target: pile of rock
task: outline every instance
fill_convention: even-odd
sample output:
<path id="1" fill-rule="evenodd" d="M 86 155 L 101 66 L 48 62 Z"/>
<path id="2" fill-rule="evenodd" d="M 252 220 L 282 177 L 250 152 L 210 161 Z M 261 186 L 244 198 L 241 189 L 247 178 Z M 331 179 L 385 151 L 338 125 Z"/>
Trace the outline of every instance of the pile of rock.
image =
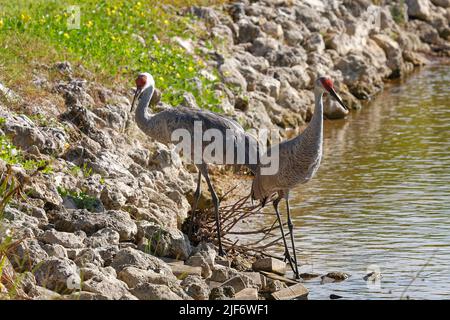
<path id="1" fill-rule="evenodd" d="M 260 259 L 253 264 L 254 271 L 240 271 L 231 267 L 228 260 L 217 256 L 213 245 L 204 243 L 192 249 L 186 240 L 175 235 L 169 235 L 160 246 L 172 248 L 163 257 L 157 258 L 153 250 L 158 250 L 152 245 L 143 247 L 129 241 L 129 237 L 136 232 L 136 228 L 118 219 L 118 223 L 105 226 L 103 220 L 96 220 L 86 217 L 74 233 L 48 229 L 37 236 L 31 236 L 9 249 L 7 263 L 16 278 L 20 279 L 18 290 L 22 297 L 37 299 L 86 299 L 90 300 L 113 299 L 171 300 L 186 299 L 204 300 L 211 299 L 250 299 L 254 300 L 266 298 L 283 299 L 306 298 L 308 290 L 300 284 L 281 276 L 287 271 L 285 263 L 270 258 Z M 76 219 L 83 216 L 81 212 L 74 215 Z M 287 283 L 293 285 L 287 290 Z M 100 219 L 102 214 L 97 213 Z M 180 258 L 167 258 L 167 256 Z"/>
<path id="2" fill-rule="evenodd" d="M 334 79 L 346 103 L 355 109 L 360 107 L 358 100 L 366 100 L 381 90 L 385 80 L 404 76 L 416 66 L 424 65 L 427 61 L 424 55 L 436 54 L 449 55 L 449 23 L 450 9 L 448 1 L 409 0 L 404 3 L 387 0 L 385 5 L 379 6 L 368 0 L 333 2 L 290 0 L 263 0 L 259 1 L 235 1 L 221 9 L 195 8 L 190 11 L 204 20 L 212 37 L 222 39 L 222 52 L 213 52 L 217 59 L 214 63 L 218 68 L 224 82 L 237 90 L 228 90 L 226 105 L 233 105 L 237 116 L 245 120 L 250 127 L 270 127 L 274 125 L 280 128 L 296 127 L 310 118 L 313 99 L 311 91 L 314 79 L 320 74 L 328 74 Z M 346 114 L 333 100 L 326 100 L 325 105 L 325 115 L 329 118 L 343 118 Z"/>

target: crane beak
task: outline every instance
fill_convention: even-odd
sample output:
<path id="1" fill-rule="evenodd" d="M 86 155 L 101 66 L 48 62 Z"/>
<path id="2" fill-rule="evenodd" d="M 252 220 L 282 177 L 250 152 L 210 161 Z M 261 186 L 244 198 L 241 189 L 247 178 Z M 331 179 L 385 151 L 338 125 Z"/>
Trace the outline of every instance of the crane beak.
<path id="1" fill-rule="evenodd" d="M 135 102 L 136 100 L 139 96 L 142 90 L 141 88 L 137 88 L 134 95 L 131 106 L 130 112 L 134 112 L 135 106 Z"/>
<path id="2" fill-rule="evenodd" d="M 331 96 L 333 96 L 344 109 L 348 111 L 349 109 L 344 103 L 341 98 L 335 91 L 333 88 L 330 88 L 329 92 Z"/>

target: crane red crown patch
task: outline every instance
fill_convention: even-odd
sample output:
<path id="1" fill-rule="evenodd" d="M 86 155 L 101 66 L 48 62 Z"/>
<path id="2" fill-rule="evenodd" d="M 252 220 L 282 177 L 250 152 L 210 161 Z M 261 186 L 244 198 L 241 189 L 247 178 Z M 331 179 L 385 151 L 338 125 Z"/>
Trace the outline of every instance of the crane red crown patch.
<path id="1" fill-rule="evenodd" d="M 147 79 L 148 78 L 144 75 L 139 75 L 137 79 L 136 80 L 136 86 L 139 88 L 141 88 L 145 86 Z"/>
<path id="2" fill-rule="evenodd" d="M 323 78 L 322 80 L 321 78 L 321 82 L 325 89 L 329 91 L 330 90 L 333 88 L 333 83 L 331 79 L 327 78 Z"/>

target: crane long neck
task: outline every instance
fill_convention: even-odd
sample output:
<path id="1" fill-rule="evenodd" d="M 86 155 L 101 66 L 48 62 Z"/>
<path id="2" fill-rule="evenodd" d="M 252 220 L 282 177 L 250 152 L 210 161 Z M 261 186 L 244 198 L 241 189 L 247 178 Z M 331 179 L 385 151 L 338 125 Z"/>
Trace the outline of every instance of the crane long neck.
<path id="1" fill-rule="evenodd" d="M 135 119 L 136 123 L 141 130 L 147 134 L 151 136 L 152 135 L 151 128 L 153 127 L 151 123 L 153 116 L 148 112 L 148 108 L 149 104 L 154 92 L 154 87 L 148 87 L 143 91 L 139 100 L 135 115 Z"/>
<path id="2" fill-rule="evenodd" d="M 315 109 L 310 123 L 308 127 L 310 127 L 316 132 L 320 134 L 320 138 L 322 136 L 323 128 L 323 92 L 320 90 L 316 89 L 315 92 Z"/>
<path id="3" fill-rule="evenodd" d="M 315 96 L 315 107 L 314 111 L 313 116 L 307 128 L 296 138 L 297 144 L 299 150 L 303 150 L 306 148 L 309 150 L 316 150 L 321 153 L 323 138 L 323 92 L 319 89 L 314 90 Z"/>

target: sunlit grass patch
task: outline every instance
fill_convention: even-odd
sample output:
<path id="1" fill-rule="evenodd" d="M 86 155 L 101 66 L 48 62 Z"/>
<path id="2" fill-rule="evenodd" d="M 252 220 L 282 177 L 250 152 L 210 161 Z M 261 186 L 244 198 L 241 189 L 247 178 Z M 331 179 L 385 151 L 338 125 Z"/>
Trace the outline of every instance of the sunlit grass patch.
<path id="1" fill-rule="evenodd" d="M 100 1 L 84 0 L 74 1 L 26 0 L 19 3 L 6 0 L 0 0 L 0 5 L 3 9 L 0 15 L 0 60 L 0 70 L 8 70 L 8 65 L 14 65 L 10 70 L 20 78 L 30 74 L 30 62 L 35 61 L 43 61 L 68 60 L 74 63 L 81 63 L 103 81 L 108 83 L 112 86 L 118 83 L 130 84 L 136 73 L 142 71 L 148 71 L 154 75 L 158 87 L 163 90 L 163 101 L 175 105 L 181 103 L 184 91 L 192 92 L 201 107 L 216 110 L 220 101 L 214 90 L 217 81 L 202 74 L 202 70 L 206 68 L 206 64 L 200 54 L 189 53 L 172 40 L 175 36 L 186 39 L 195 39 L 199 32 L 195 28 L 194 17 L 187 15 L 181 16 L 167 3 L 178 7 L 182 5 L 179 1 L 146 1 L 104 0 Z M 189 4 L 208 4 L 203 1 L 189 1 Z M 75 14 L 79 10 L 80 16 Z M 223 1 L 212 1 L 219 3 Z"/>
<path id="2" fill-rule="evenodd" d="M 6 164 L 13 165 L 18 165 L 22 166 L 26 170 L 37 170 L 39 167 L 43 173 L 50 173 L 52 170 L 45 160 L 39 160 L 25 159 L 21 151 L 13 144 L 9 138 L 3 135 L 0 135 L 0 159 L 4 161 Z M 4 119 L 0 118 L 0 126 Z"/>
<path id="3" fill-rule="evenodd" d="M 86 209 L 89 211 L 95 212 L 99 207 L 101 202 L 100 201 L 100 200 L 94 197 L 90 196 L 82 191 L 78 191 L 71 190 L 61 187 L 57 187 L 57 190 L 60 196 L 64 198 L 65 197 L 71 199 L 78 209 Z"/>

